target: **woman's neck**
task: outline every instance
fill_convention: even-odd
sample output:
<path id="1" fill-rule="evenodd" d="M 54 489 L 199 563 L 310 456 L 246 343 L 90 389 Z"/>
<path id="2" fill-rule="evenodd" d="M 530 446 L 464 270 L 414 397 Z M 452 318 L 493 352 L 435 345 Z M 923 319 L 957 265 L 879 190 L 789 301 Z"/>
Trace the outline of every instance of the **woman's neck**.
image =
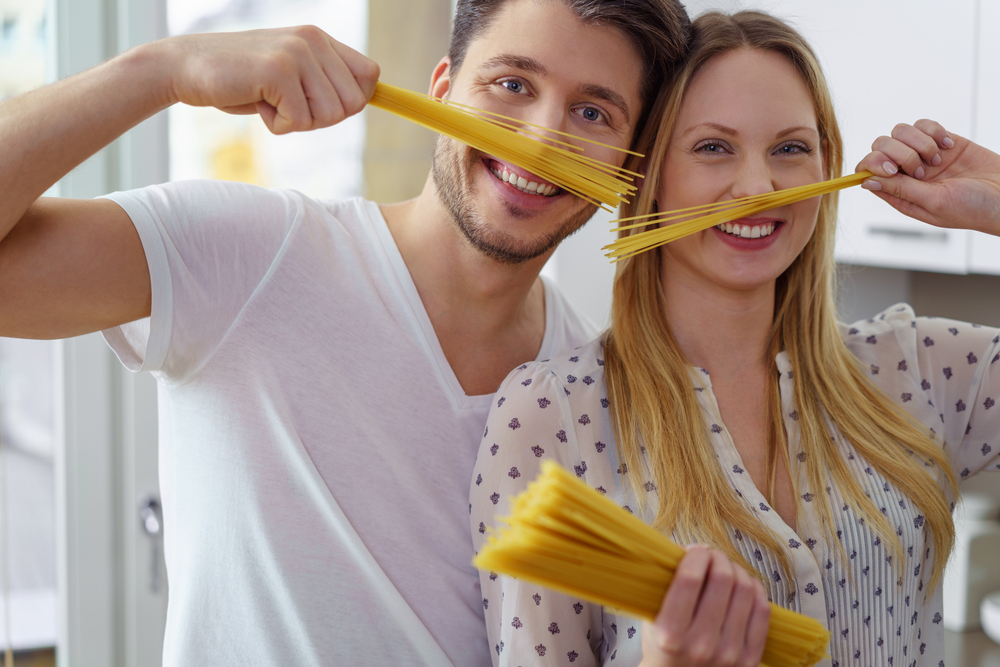
<path id="1" fill-rule="evenodd" d="M 760 372 L 766 368 L 774 308 L 774 283 L 749 290 L 734 290 L 695 279 L 691 276 L 663 272 L 662 279 L 666 315 L 675 339 L 687 358 L 694 366 L 705 368 L 715 380 L 734 379 L 749 372 Z"/>

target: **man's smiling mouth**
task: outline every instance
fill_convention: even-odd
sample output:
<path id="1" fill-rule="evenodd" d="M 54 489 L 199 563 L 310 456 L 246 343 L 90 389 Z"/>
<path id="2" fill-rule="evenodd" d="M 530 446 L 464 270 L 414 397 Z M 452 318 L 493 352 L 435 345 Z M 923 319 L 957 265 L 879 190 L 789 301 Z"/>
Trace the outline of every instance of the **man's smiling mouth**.
<path id="1" fill-rule="evenodd" d="M 553 196 L 561 191 L 559 187 L 530 175 L 526 176 L 515 172 L 507 165 L 496 160 L 488 159 L 487 163 L 490 171 L 497 179 L 527 194 L 538 195 L 549 197 Z"/>

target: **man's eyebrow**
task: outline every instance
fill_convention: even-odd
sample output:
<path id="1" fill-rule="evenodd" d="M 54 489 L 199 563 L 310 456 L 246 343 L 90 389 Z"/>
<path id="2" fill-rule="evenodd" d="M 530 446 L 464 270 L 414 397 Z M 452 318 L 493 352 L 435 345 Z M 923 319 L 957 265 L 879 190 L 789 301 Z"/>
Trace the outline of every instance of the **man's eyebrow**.
<path id="1" fill-rule="evenodd" d="M 525 71 L 542 75 L 547 74 L 547 71 L 540 61 L 533 58 L 511 54 L 500 54 L 483 62 L 480 69 L 492 69 L 498 67 L 513 67 Z"/>
<path id="2" fill-rule="evenodd" d="M 604 86 L 593 84 L 583 86 L 582 91 L 585 95 L 606 101 L 616 107 L 623 115 L 627 124 L 631 122 L 631 118 L 628 105 L 624 97 L 615 91 Z"/>

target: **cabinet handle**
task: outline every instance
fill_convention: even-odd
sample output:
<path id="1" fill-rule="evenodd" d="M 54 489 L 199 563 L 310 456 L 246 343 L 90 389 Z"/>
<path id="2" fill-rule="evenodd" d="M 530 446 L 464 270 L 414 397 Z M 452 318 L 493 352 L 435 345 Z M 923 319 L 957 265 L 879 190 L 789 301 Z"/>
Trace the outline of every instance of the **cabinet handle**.
<path id="1" fill-rule="evenodd" d="M 925 231 L 901 229 L 889 227 L 871 226 L 867 229 L 870 235 L 883 235 L 898 240 L 909 240 L 922 241 L 947 244 L 949 237 L 947 232 L 943 231 Z"/>

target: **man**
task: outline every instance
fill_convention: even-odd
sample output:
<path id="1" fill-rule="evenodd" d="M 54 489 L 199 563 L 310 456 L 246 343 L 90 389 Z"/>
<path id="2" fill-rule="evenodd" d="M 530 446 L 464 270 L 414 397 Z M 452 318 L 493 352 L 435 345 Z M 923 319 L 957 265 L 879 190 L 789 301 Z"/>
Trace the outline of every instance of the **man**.
<path id="1" fill-rule="evenodd" d="M 558 243 L 590 217 L 593 207 L 541 181 L 529 172 L 442 138 L 426 186 L 415 201 L 381 206 L 366 201 L 317 202 L 296 194 L 207 181 L 170 184 L 89 201 L 38 198 L 69 170 L 134 125 L 175 102 L 258 114 L 276 134 L 328 126 L 364 108 L 379 74 L 376 64 L 312 27 L 283 30 L 178 37 L 141 46 L 87 72 L 0 105 L 0 335 L 55 339 L 100 330 L 128 368 L 153 371 L 161 386 L 160 471 L 167 539 L 165 553 L 171 586 L 163 664 L 258 664 L 487 665 L 490 661 L 467 521 L 469 476 L 494 389 L 514 366 L 584 342 L 592 334 L 539 278 L 539 270 Z M 461 0 L 450 51 L 433 72 L 431 93 L 623 148 L 628 147 L 657 88 L 686 48 L 687 16 L 676 0 Z M 620 163 L 619 154 L 600 148 L 593 156 Z"/>

